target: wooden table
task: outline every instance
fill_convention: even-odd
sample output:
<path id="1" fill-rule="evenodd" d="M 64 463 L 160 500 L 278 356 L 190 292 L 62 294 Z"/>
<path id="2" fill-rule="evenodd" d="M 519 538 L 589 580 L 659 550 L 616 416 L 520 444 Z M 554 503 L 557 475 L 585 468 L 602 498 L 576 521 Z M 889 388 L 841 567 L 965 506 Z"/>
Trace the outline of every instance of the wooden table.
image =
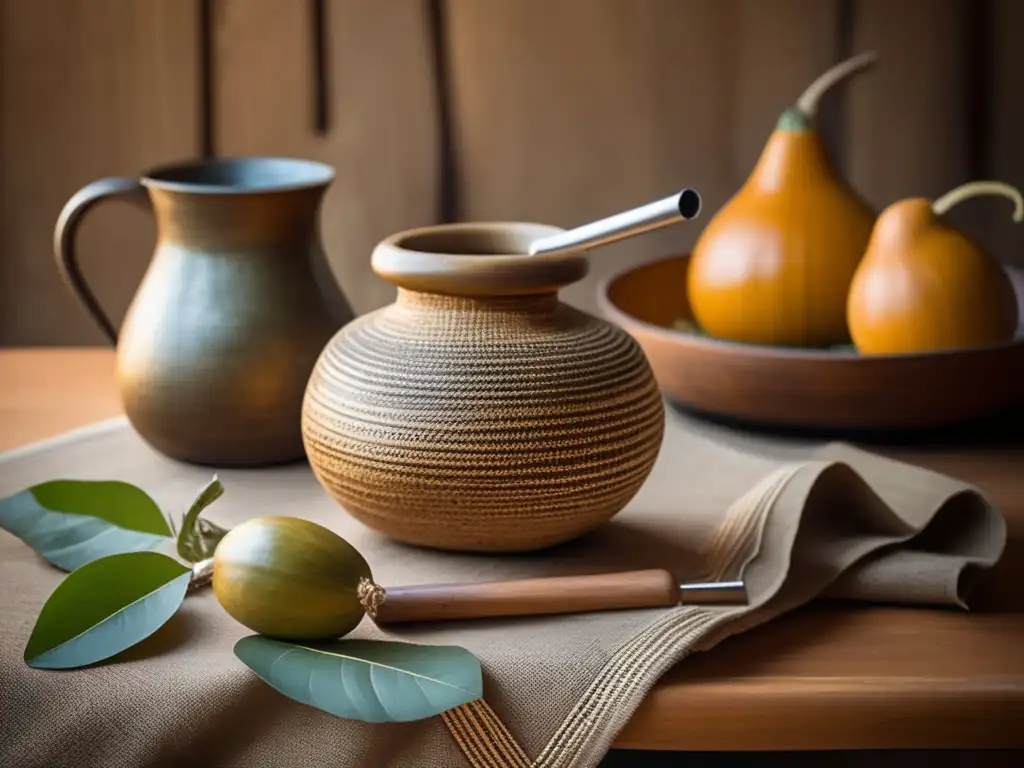
<path id="1" fill-rule="evenodd" d="M 1019 441 L 996 446 L 910 448 L 890 446 L 875 450 L 974 482 L 1003 512 L 1009 521 L 1010 539 L 1004 559 L 976 593 L 976 612 L 813 605 L 729 641 L 710 652 L 694 656 L 665 676 L 621 734 L 616 746 L 631 749 L 714 750 L 1024 748 L 1024 444 Z M 119 414 L 112 352 L 105 350 L 0 350 L 0 451 Z"/>

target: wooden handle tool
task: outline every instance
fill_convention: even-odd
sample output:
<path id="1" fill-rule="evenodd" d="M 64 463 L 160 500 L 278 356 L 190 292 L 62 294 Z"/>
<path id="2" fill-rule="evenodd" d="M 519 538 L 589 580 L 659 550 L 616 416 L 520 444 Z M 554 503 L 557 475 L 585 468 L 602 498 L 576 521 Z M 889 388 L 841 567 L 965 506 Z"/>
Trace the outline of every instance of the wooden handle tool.
<path id="1" fill-rule="evenodd" d="M 516 616 L 562 614 L 646 607 L 669 607 L 681 604 L 742 604 L 747 601 L 743 581 L 679 584 L 668 571 L 659 569 L 615 573 L 541 578 L 466 584 L 446 584 L 387 588 L 383 602 L 376 609 L 375 620 L 378 624 Z"/>

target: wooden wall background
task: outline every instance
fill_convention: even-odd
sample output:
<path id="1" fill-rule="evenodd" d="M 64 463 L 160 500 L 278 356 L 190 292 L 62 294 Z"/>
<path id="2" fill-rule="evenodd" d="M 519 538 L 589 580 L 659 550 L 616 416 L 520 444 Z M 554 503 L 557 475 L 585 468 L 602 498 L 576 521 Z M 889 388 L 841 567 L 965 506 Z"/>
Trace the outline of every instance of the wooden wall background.
<path id="1" fill-rule="evenodd" d="M 371 246 L 397 229 L 450 219 L 530 219 L 571 226 L 691 185 L 702 191 L 709 216 L 745 179 L 781 109 L 830 63 L 871 46 L 881 53 L 880 65 L 829 100 L 822 123 L 834 159 L 877 207 L 907 195 L 935 196 L 970 178 L 993 177 L 1024 185 L 1024 3 L 1019 0 L 485 0 L 325 0 L 329 128 L 321 134 L 314 123 L 313 26 L 310 0 L 0 0 L 0 125 L 0 345 L 101 344 L 100 335 L 60 282 L 51 253 L 52 226 L 63 203 L 78 187 L 99 176 L 135 174 L 155 164 L 207 154 L 286 154 L 325 160 L 339 171 L 323 212 L 323 232 L 333 271 L 357 312 L 389 303 L 394 291 L 370 273 Z M 82 264 L 115 317 L 123 315 L 154 245 L 152 223 L 146 215 L 113 202 L 91 216 L 82 230 Z M 569 301 L 593 310 L 596 281 L 628 264 L 690 246 L 699 230 L 697 223 L 599 251 L 591 277 L 566 291 Z M 1024 228 L 1011 225 L 1006 201 L 978 200 L 964 204 L 956 219 L 1006 261 L 1024 265 Z"/>

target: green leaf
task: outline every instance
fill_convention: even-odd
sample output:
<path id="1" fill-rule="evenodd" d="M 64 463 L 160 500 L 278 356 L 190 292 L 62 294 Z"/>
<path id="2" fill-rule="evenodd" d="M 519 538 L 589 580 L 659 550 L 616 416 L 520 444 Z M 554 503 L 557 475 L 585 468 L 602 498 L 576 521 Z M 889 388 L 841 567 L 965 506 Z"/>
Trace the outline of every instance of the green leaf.
<path id="1" fill-rule="evenodd" d="M 115 554 L 156 549 L 167 542 L 170 528 L 155 502 L 142 490 L 127 483 L 116 481 L 57 480 L 34 486 L 4 499 L 0 499 L 0 526 L 22 540 L 58 568 L 69 571 L 100 558 Z"/>
<path id="2" fill-rule="evenodd" d="M 224 493 L 224 487 L 215 475 L 211 482 L 203 488 L 183 518 L 180 532 L 177 537 L 177 552 L 184 560 L 193 563 L 212 557 L 217 545 L 229 531 L 200 517 L 200 513 Z"/>
<path id="3" fill-rule="evenodd" d="M 43 509 L 96 517 L 126 529 L 166 536 L 171 534 L 169 527 L 156 502 L 141 489 L 129 483 L 118 481 L 55 480 L 28 488 Z"/>
<path id="4" fill-rule="evenodd" d="M 427 718 L 482 697 L 482 675 L 479 662 L 471 653 L 459 647 L 418 645 L 396 642 L 341 640 L 328 643 L 295 644 L 255 635 L 239 639 L 234 649 L 236 656 L 269 685 L 288 697 L 339 717 L 373 723 L 414 721 Z"/>
<path id="5" fill-rule="evenodd" d="M 186 595 L 192 571 L 171 557 L 156 552 L 132 552 L 103 558 L 87 564 L 69 574 L 51 594 L 41 611 L 24 652 L 24 658 L 29 667 L 61 669 L 85 666 L 108 658 L 140 642 L 161 627 L 177 610 Z"/>

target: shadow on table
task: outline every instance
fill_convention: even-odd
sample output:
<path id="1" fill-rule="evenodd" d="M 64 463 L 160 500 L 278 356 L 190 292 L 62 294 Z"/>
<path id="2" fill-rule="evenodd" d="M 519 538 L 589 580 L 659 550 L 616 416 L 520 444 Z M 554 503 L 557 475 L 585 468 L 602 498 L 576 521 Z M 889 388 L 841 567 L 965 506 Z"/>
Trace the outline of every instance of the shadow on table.
<path id="1" fill-rule="evenodd" d="M 1018 768 L 1024 764 L 1024 751 L 997 750 L 987 751 L 920 750 L 870 751 L 744 752 L 698 752 L 676 753 L 615 750 L 600 764 L 600 768 L 677 768 L 684 765 L 688 768 L 822 768 L 903 768 L 907 765 L 927 765 L 931 768 Z"/>
<path id="2" fill-rule="evenodd" d="M 815 443 L 838 441 L 853 443 L 868 449 L 896 446 L 924 451 L 950 449 L 987 449 L 1024 446 L 1024 407 L 1016 408 L 985 418 L 938 428 L 887 430 L 818 430 L 806 428 L 779 427 L 696 411 L 669 399 L 668 404 L 674 412 L 697 426 L 715 430 L 737 431 L 751 437 L 782 442 Z"/>

